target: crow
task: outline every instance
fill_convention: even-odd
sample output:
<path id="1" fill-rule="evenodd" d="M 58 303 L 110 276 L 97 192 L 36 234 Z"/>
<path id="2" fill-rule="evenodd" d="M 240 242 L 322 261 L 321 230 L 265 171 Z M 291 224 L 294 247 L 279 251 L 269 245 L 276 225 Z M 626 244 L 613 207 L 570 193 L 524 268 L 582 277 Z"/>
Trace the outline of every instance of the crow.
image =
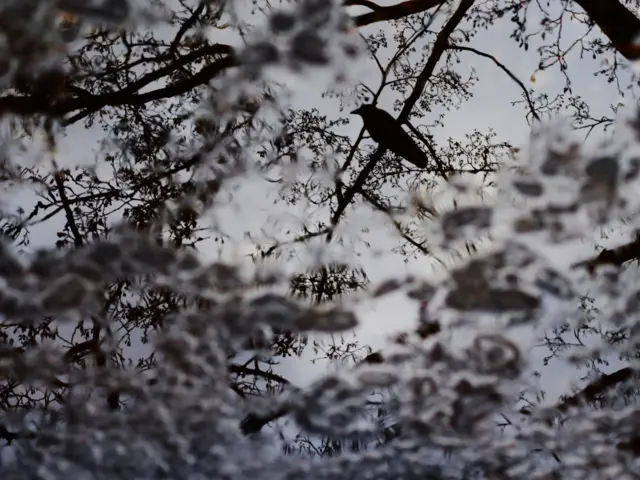
<path id="1" fill-rule="evenodd" d="M 421 149 L 405 131 L 394 117 L 387 112 L 371 104 L 365 104 L 350 113 L 362 116 L 364 127 L 368 132 L 371 138 L 381 146 L 385 148 L 408 161 L 419 168 L 426 168 L 427 164 L 427 158 Z"/>

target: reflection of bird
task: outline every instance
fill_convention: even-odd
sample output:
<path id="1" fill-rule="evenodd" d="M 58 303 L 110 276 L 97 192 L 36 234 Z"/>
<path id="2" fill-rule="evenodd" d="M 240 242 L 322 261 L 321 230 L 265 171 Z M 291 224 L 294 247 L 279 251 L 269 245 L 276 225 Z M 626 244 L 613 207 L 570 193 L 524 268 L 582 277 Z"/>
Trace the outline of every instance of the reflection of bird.
<path id="1" fill-rule="evenodd" d="M 373 140 L 385 148 L 408 161 L 419 168 L 425 168 L 427 165 L 427 159 L 424 153 L 408 134 L 404 130 L 394 117 L 387 112 L 370 104 L 365 104 L 350 113 L 362 116 L 364 126 Z"/>

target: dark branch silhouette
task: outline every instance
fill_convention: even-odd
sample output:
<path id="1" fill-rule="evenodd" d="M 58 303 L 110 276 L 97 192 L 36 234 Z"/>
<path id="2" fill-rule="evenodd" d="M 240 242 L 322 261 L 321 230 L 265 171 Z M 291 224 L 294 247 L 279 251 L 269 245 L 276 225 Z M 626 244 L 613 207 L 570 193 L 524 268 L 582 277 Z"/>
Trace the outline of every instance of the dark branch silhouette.
<path id="1" fill-rule="evenodd" d="M 597 267 L 607 265 L 619 267 L 628 262 L 636 260 L 640 260 L 640 235 L 639 237 L 630 242 L 612 249 L 604 249 L 595 257 L 577 263 L 573 265 L 573 268 L 578 268 L 585 267 L 589 272 L 593 273 Z"/>
<path id="2" fill-rule="evenodd" d="M 375 23 L 386 21 L 397 20 L 414 14 L 421 13 L 445 3 L 445 0 L 424 0 L 404 1 L 394 5 L 388 6 L 378 6 L 374 10 L 370 2 L 352 1 L 347 0 L 344 6 L 355 5 L 360 5 L 372 8 L 373 12 L 360 15 L 354 18 L 355 24 L 360 27 Z"/>
<path id="3" fill-rule="evenodd" d="M 629 367 L 625 367 L 610 374 L 604 374 L 589 384 L 579 392 L 577 394 L 563 398 L 561 402 L 557 405 L 558 410 L 565 412 L 570 408 L 580 406 L 584 403 L 589 403 L 594 401 L 606 391 L 630 379 L 635 373 L 633 369 Z"/>
<path id="4" fill-rule="evenodd" d="M 577 4 L 581 6 L 593 22 L 596 23 L 604 35 L 608 37 L 613 47 L 622 55 L 629 60 L 635 60 L 640 58 L 640 45 L 637 40 L 640 30 L 640 19 L 629 10 L 618 0 L 574 0 Z"/>

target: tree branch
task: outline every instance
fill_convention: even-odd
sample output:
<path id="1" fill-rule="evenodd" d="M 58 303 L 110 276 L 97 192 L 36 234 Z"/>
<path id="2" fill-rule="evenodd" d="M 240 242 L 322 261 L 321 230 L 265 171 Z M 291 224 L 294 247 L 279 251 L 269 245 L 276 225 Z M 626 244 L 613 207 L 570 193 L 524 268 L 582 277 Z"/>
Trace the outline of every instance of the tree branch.
<path id="1" fill-rule="evenodd" d="M 611 249 L 603 249 L 597 256 L 575 264 L 571 267 L 576 268 L 584 267 L 592 274 L 598 266 L 607 265 L 611 265 L 619 267 L 630 261 L 636 260 L 640 260 L 640 235 L 632 241 L 618 247 Z"/>
<path id="2" fill-rule="evenodd" d="M 462 0 L 458 8 L 444 26 L 437 36 L 431 53 L 424 68 L 417 78 L 416 83 L 398 118 L 399 123 L 405 123 L 408 119 L 411 111 L 423 92 L 428 81 L 431 77 L 448 44 L 448 39 L 455 29 L 461 22 L 466 14 L 473 4 L 475 0 Z M 352 185 L 345 193 L 342 201 L 338 206 L 331 220 L 331 230 L 327 237 L 327 241 L 331 240 L 335 228 L 347 207 L 353 200 L 356 194 L 361 191 L 369 175 L 373 170 L 386 151 L 385 147 L 379 146 Z M 404 2 L 408 3 L 426 3 L 424 2 Z"/>
<path id="3" fill-rule="evenodd" d="M 142 94 L 123 93 L 119 92 L 111 97 L 107 96 L 109 98 L 96 97 L 95 104 L 85 109 L 78 114 L 63 122 L 63 126 L 68 126 L 106 106 L 115 106 L 126 105 L 130 106 L 141 105 L 151 102 L 184 94 L 196 87 L 207 83 L 218 74 L 226 69 L 238 65 L 234 56 L 230 55 L 202 68 L 199 72 L 188 78 L 165 87 Z"/>
<path id="4" fill-rule="evenodd" d="M 78 229 L 73 212 L 71 209 L 68 198 L 64 189 L 64 173 L 59 171 L 54 173 L 54 178 L 56 185 L 67 220 L 67 223 L 71 231 L 75 246 L 78 247 L 83 247 L 83 238 Z"/>
<path id="5" fill-rule="evenodd" d="M 566 397 L 557 405 L 557 409 L 565 413 L 569 408 L 579 406 L 585 403 L 593 402 L 600 395 L 609 389 L 613 388 L 619 384 L 629 380 L 635 373 L 633 369 L 629 367 L 625 367 L 610 374 L 604 374 L 589 384 L 577 394 Z"/>
<path id="6" fill-rule="evenodd" d="M 379 6 L 375 9 L 371 6 L 362 2 L 345 2 L 345 5 L 364 5 L 374 10 L 374 11 L 354 17 L 354 23 L 359 27 L 385 21 L 397 20 L 407 16 L 423 12 L 445 3 L 446 0 L 415 0 L 411 1 L 405 1 L 394 5 L 382 7 Z"/>
<path id="7" fill-rule="evenodd" d="M 107 106 L 138 105 L 186 93 L 197 86 L 205 84 L 225 69 L 238 65 L 233 48 L 227 45 L 219 44 L 207 46 L 178 58 L 167 65 L 148 73 L 119 91 L 100 95 L 82 95 L 71 98 L 63 99 L 52 106 L 43 105 L 39 98 L 31 95 L 22 96 L 16 95 L 7 95 L 0 98 L 0 115 L 11 113 L 20 115 L 47 114 L 57 117 L 62 117 L 68 113 L 79 110 L 80 112 L 64 121 L 63 125 L 67 126 Z M 165 87 L 141 94 L 136 93 L 146 86 L 167 76 L 186 65 L 209 55 L 224 55 L 223 57 L 204 67 L 198 72 L 189 78 L 178 81 Z"/>
<path id="8" fill-rule="evenodd" d="M 381 7 L 377 4 L 371 1 L 367 0 L 345 0 L 343 4 L 345 7 L 348 6 L 362 6 L 370 9 L 371 10 L 376 11 L 386 7 Z"/>
<path id="9" fill-rule="evenodd" d="M 640 19 L 623 5 L 619 0 L 574 0 L 587 14 L 592 21 L 599 27 L 603 34 L 609 38 L 613 47 L 628 60 L 635 60 L 640 58 L 640 45 L 637 40 L 640 33 Z"/>
<path id="10" fill-rule="evenodd" d="M 374 198 L 365 192 L 360 192 L 367 202 L 371 204 L 374 208 L 387 216 L 400 236 L 421 252 L 425 256 L 430 254 L 429 249 L 423 244 L 414 239 L 405 232 L 403 230 L 401 223 L 396 220 L 388 209 Z"/>
<path id="11" fill-rule="evenodd" d="M 271 380 L 287 386 L 290 382 L 285 378 L 279 375 L 274 373 L 256 369 L 249 368 L 241 365 L 236 364 L 232 364 L 228 366 L 229 373 L 237 374 L 241 376 L 245 376 L 249 375 L 262 377 L 266 380 Z"/>
<path id="12" fill-rule="evenodd" d="M 462 51 L 468 51 L 480 56 L 490 59 L 514 81 L 520 87 L 523 92 L 529 107 L 532 117 L 539 122 L 541 117 L 536 113 L 534 104 L 524 83 L 503 64 L 497 60 L 494 56 L 471 47 L 450 45 L 446 49 Z"/>
<path id="13" fill-rule="evenodd" d="M 204 10 L 206 5 L 203 1 L 199 5 L 188 19 L 182 23 L 182 24 L 171 43 L 170 47 L 170 51 L 175 54 L 179 45 L 187 31 L 194 26 L 197 22 L 199 17 Z"/>

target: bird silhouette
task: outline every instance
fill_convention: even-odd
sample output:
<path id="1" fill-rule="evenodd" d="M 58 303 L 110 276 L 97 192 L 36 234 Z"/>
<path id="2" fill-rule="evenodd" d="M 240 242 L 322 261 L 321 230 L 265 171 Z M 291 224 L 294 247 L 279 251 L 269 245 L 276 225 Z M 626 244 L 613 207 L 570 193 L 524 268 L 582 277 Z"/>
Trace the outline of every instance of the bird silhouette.
<path id="1" fill-rule="evenodd" d="M 371 138 L 381 146 L 385 148 L 408 161 L 419 168 L 426 168 L 427 164 L 427 158 L 424 153 L 420 148 L 392 115 L 385 111 L 371 104 L 365 104 L 350 113 L 361 116 L 363 121 L 364 126 Z"/>

